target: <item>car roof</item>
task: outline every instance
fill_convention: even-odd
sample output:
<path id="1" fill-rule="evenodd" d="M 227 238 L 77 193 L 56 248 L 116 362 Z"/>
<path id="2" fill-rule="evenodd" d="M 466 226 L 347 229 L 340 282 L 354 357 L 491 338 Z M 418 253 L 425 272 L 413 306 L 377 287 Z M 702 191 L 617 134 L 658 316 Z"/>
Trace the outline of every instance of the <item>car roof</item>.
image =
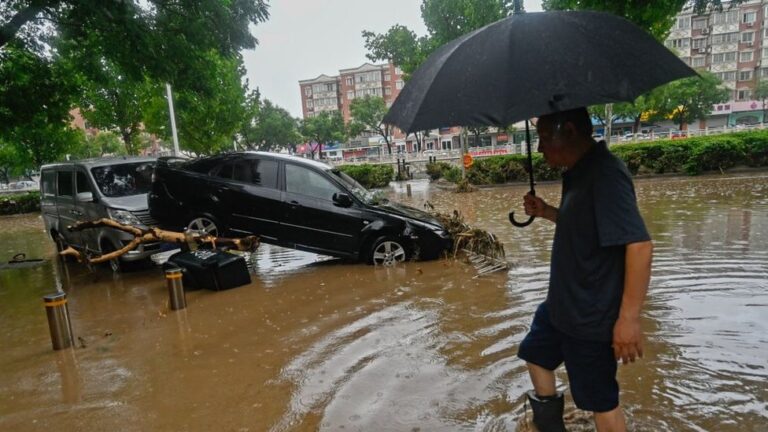
<path id="1" fill-rule="evenodd" d="M 257 156 L 263 158 L 267 158 L 295 163 L 300 165 L 311 166 L 323 170 L 333 169 L 330 165 L 316 160 L 290 155 L 278 153 L 259 151 L 242 151 L 238 152 L 231 152 L 208 157 L 204 157 L 199 159 L 195 159 L 188 161 L 191 163 L 202 160 L 219 159 L 223 160 L 234 159 L 245 156 Z"/>
<path id="2" fill-rule="evenodd" d="M 40 170 L 61 167 L 82 166 L 88 168 L 115 165 L 124 163 L 149 162 L 153 162 L 157 160 L 157 157 L 143 156 L 124 156 L 120 157 L 115 157 L 95 158 L 62 162 L 43 165 Z"/>

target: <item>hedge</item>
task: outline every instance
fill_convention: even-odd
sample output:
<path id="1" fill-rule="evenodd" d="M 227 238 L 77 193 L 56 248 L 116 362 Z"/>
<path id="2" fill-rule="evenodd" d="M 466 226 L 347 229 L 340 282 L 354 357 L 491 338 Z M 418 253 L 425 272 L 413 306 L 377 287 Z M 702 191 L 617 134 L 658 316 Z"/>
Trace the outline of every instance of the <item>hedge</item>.
<path id="1" fill-rule="evenodd" d="M 651 142 L 627 144 L 618 144 L 611 147 L 611 151 L 624 161 L 632 174 L 686 173 L 693 175 L 708 171 L 722 171 L 738 165 L 744 165 L 752 167 L 768 167 L 768 130 L 761 130 L 708 136 L 676 140 L 659 140 Z M 471 184 L 484 185 L 528 181 L 526 155 L 501 155 L 474 160 L 472 167 L 467 172 L 467 177 Z M 540 154 L 533 154 L 534 177 L 538 180 L 556 180 L 560 178 L 560 171 L 550 168 Z M 427 165 L 428 172 L 432 178 L 444 177 L 449 180 L 447 174 L 450 169 L 444 167 L 442 162 Z M 459 169 L 454 167 L 460 173 Z"/>
<path id="2" fill-rule="evenodd" d="M 354 179 L 366 188 L 378 188 L 388 186 L 394 175 L 394 168 L 388 164 L 377 165 L 371 164 L 362 164 L 360 165 L 344 165 L 337 167 L 342 171 Z"/>
<path id="3" fill-rule="evenodd" d="M 0 195 L 0 215 L 6 215 L 23 213 L 40 212 L 40 193 L 37 191 L 23 193 L 10 195 Z"/>

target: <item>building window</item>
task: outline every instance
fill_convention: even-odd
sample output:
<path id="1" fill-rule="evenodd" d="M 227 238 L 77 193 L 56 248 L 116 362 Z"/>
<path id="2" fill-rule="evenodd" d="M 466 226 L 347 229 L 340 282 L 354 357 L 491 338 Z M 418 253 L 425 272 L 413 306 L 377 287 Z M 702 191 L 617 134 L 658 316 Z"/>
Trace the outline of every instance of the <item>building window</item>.
<path id="1" fill-rule="evenodd" d="M 386 96 L 390 96 L 392 92 L 391 89 L 392 88 L 388 86 L 384 88 L 384 93 Z"/>
<path id="2" fill-rule="evenodd" d="M 742 101 L 751 99 L 751 90 L 749 89 L 740 89 L 738 90 L 737 91 L 737 100 Z"/>
<path id="3" fill-rule="evenodd" d="M 688 38 L 682 38 L 678 39 L 673 39 L 669 42 L 671 42 L 671 47 L 676 49 L 687 48 L 690 46 L 690 39 Z"/>
<path id="4" fill-rule="evenodd" d="M 705 65 L 705 57 L 693 57 L 692 60 L 691 66 L 695 68 L 700 67 L 704 67 Z"/>
<path id="5" fill-rule="evenodd" d="M 739 81 L 748 81 L 752 79 L 752 71 L 750 70 L 746 70 L 748 71 L 740 71 L 739 74 Z"/>
<path id="6" fill-rule="evenodd" d="M 717 34 L 712 36 L 712 44 L 729 43 L 733 43 L 739 41 L 739 33 L 735 32 L 733 33 Z"/>
<path id="7" fill-rule="evenodd" d="M 352 86 L 354 83 L 354 81 L 352 77 L 346 77 L 345 80 L 346 85 L 348 86 Z"/>
<path id="8" fill-rule="evenodd" d="M 739 57 L 739 61 L 742 62 L 749 62 L 753 60 L 753 52 L 751 51 L 747 51 L 745 52 L 741 52 Z"/>
<path id="9" fill-rule="evenodd" d="M 348 92 L 347 90 L 347 99 L 349 100 L 353 100 L 355 95 L 355 92 L 353 90 L 349 90 Z"/>
<path id="10" fill-rule="evenodd" d="M 691 19 L 690 17 L 680 17 L 678 18 L 677 19 L 676 28 L 681 30 L 684 29 L 690 29 Z"/>
<path id="11" fill-rule="evenodd" d="M 698 49 L 703 48 L 706 46 L 706 38 L 700 38 L 698 39 L 694 39 L 693 38 L 691 47 L 694 49 Z"/>
<path id="12" fill-rule="evenodd" d="M 714 15 L 714 25 L 729 24 L 733 24 L 738 23 L 739 17 L 739 10 L 733 10 L 731 11 L 725 11 Z"/>
<path id="13" fill-rule="evenodd" d="M 749 43 L 753 42 L 754 38 L 754 32 L 743 32 L 745 33 L 741 33 L 741 42 L 748 43 Z"/>
<path id="14" fill-rule="evenodd" d="M 307 96 L 311 96 L 312 94 L 312 88 L 310 86 L 306 86 L 305 88 L 304 86 L 304 94 Z"/>
<path id="15" fill-rule="evenodd" d="M 312 99 L 308 99 L 307 101 L 306 99 L 306 106 L 308 109 L 312 109 L 314 107 L 314 103 Z"/>
<path id="16" fill-rule="evenodd" d="M 391 81 L 391 74 L 389 73 L 385 73 L 384 76 L 384 81 L 387 82 Z"/>
<path id="17" fill-rule="evenodd" d="M 336 90 L 336 85 L 334 84 L 326 84 L 326 91 L 331 92 Z"/>
<path id="18" fill-rule="evenodd" d="M 702 29 L 707 28 L 707 20 L 705 19 L 695 19 L 697 20 L 693 20 L 692 27 L 694 29 Z"/>
<path id="19" fill-rule="evenodd" d="M 402 75 L 402 71 L 400 67 L 395 67 L 395 74 L 398 75 Z"/>
<path id="20" fill-rule="evenodd" d="M 396 85 L 396 89 L 402 89 L 404 85 L 404 82 L 401 80 L 397 80 L 395 84 Z"/>
<path id="21" fill-rule="evenodd" d="M 742 22 L 745 23 L 754 23 L 756 20 L 756 12 L 754 11 L 748 11 L 743 14 Z"/>
<path id="22" fill-rule="evenodd" d="M 768 67 L 765 67 L 760 69 L 760 76 L 761 78 L 765 78 L 768 77 Z"/>
<path id="23" fill-rule="evenodd" d="M 718 64 L 728 62 L 732 62 L 736 61 L 736 52 L 727 52 L 725 53 L 718 53 L 712 55 L 712 64 Z"/>

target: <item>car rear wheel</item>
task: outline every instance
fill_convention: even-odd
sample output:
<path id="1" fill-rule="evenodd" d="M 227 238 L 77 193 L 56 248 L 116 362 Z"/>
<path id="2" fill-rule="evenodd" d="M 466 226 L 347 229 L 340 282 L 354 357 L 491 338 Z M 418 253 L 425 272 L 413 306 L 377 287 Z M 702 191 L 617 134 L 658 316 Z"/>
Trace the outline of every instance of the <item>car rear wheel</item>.
<path id="1" fill-rule="evenodd" d="M 407 251 L 402 241 L 401 241 L 389 236 L 384 236 L 377 239 L 373 244 L 369 257 L 369 263 L 376 265 L 391 266 L 406 260 L 408 256 Z"/>
<path id="2" fill-rule="evenodd" d="M 187 225 L 187 230 L 196 231 L 203 235 L 207 234 L 216 237 L 218 237 L 223 230 L 220 224 L 212 217 L 202 215 L 204 216 L 198 216 L 192 219 Z"/>

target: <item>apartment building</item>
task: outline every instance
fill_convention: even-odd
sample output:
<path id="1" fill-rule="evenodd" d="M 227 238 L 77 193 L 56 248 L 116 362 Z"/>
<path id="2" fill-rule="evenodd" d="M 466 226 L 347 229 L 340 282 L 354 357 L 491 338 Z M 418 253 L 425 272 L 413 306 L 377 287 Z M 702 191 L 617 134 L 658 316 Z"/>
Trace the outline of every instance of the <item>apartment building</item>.
<path id="1" fill-rule="evenodd" d="M 712 116 L 721 117 L 716 123 L 727 123 L 731 125 L 748 121 L 763 121 L 761 112 L 757 112 L 757 107 L 762 108 L 762 102 L 754 101 L 754 91 L 759 80 L 768 79 L 768 0 L 751 0 L 732 5 L 723 1 L 723 11 L 712 10 L 703 14 L 695 14 L 690 4 L 677 16 L 675 23 L 666 41 L 666 45 L 678 54 L 681 59 L 695 69 L 706 70 L 715 74 L 731 92 L 731 100 L 727 103 L 716 106 Z M 714 123 L 707 126 L 719 126 Z"/>

